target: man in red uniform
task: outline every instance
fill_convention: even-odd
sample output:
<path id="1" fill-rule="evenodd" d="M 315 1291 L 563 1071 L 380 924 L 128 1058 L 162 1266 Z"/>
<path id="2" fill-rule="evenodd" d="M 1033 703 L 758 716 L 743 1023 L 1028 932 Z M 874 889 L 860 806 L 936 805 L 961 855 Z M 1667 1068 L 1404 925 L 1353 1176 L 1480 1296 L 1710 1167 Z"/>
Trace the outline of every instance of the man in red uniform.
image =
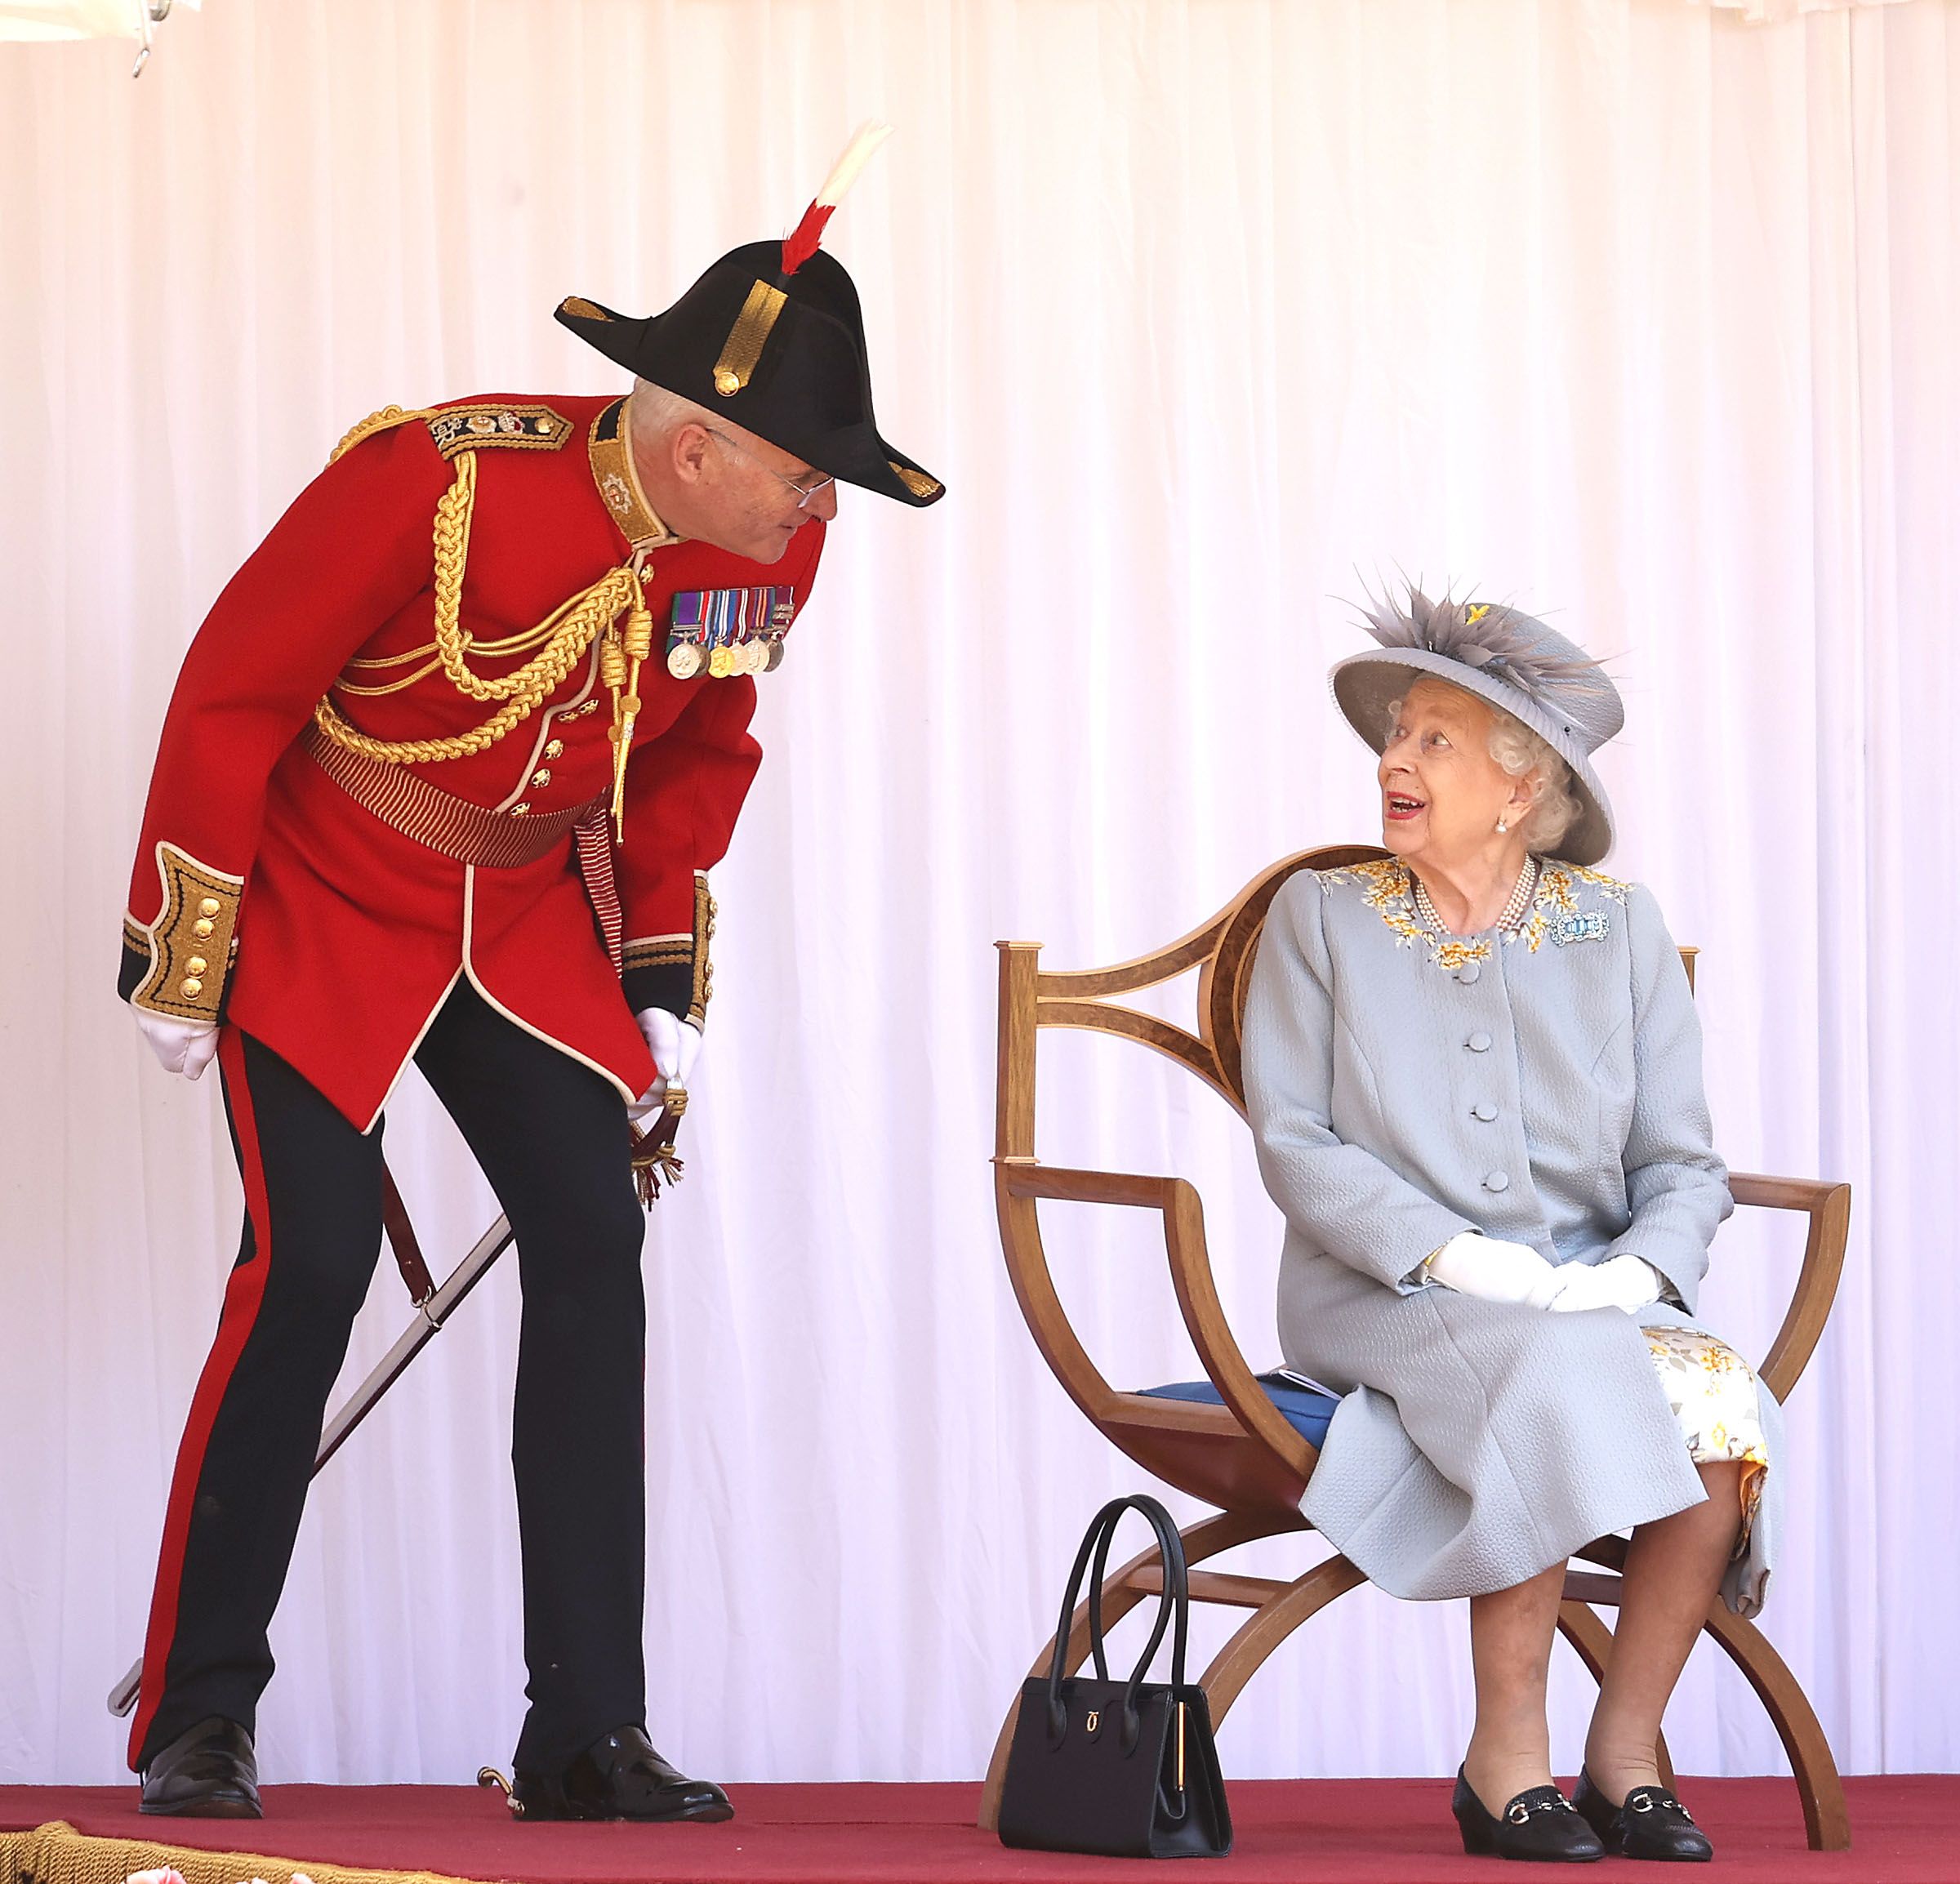
<path id="1" fill-rule="evenodd" d="M 857 296 L 843 267 L 817 247 L 828 189 L 792 238 L 732 251 L 662 315 L 635 321 L 573 298 L 557 318 L 636 377 L 626 398 L 484 398 L 413 413 L 391 409 L 358 426 L 225 590 L 186 657 L 161 738 L 125 924 L 122 991 L 165 1065 L 196 1078 L 215 1052 L 246 1196 L 245 1224 L 215 1344 L 195 1392 L 170 1494 L 130 1753 L 146 1812 L 256 1816 L 255 1705 L 273 1669 L 266 1633 L 289 1561 L 325 1405 L 380 1249 L 383 1107 L 412 1058 L 463 1132 L 515 1231 L 523 1296 L 514 1427 L 530 1705 L 514 1762 L 525 1817 L 727 1818 L 726 1794 L 675 1771 L 647 1741 L 642 1641 L 644 1550 L 642 1218 L 629 1166 L 628 1109 L 686 1076 L 709 994 L 707 869 L 723 855 L 760 755 L 748 730 L 759 677 L 781 664 L 817 566 L 839 479 L 920 506 L 942 488 L 877 434 Z"/>

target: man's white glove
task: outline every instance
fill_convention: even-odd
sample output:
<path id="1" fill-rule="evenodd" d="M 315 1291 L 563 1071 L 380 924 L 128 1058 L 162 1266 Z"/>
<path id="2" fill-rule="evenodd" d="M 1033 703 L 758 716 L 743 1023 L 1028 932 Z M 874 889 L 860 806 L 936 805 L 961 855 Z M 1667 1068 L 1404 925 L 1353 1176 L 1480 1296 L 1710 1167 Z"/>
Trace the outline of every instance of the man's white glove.
<path id="1" fill-rule="evenodd" d="M 147 1041 L 166 1071 L 194 1080 L 199 1078 L 216 1053 L 220 1029 L 215 1022 L 178 1019 L 133 1005 L 131 1010 Z"/>
<path id="2" fill-rule="evenodd" d="M 1455 1291 L 1494 1302 L 1545 1307 L 1557 1293 L 1560 1272 L 1530 1246 L 1468 1231 L 1456 1235 L 1431 1257 L 1426 1265 L 1430 1278 Z"/>
<path id="3" fill-rule="evenodd" d="M 1601 1307 L 1615 1307 L 1631 1314 L 1659 1300 L 1667 1287 L 1662 1276 L 1643 1259 L 1627 1253 L 1593 1266 L 1569 1262 L 1553 1271 L 1558 1289 L 1549 1305 L 1556 1312 L 1578 1312 Z"/>
<path id="4" fill-rule="evenodd" d="M 635 1018 L 660 1076 L 628 1111 L 635 1119 L 658 1110 L 663 1104 L 670 1080 L 685 1088 L 702 1046 L 702 1035 L 698 1028 L 663 1009 L 653 1006 L 639 1011 Z"/>

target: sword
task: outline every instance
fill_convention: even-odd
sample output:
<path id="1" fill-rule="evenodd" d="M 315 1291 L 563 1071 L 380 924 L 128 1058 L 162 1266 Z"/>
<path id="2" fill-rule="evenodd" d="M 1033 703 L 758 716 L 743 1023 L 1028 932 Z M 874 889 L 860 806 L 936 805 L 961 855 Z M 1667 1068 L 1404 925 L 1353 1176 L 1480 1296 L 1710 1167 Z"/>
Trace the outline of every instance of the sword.
<path id="1" fill-rule="evenodd" d="M 514 1240 L 507 1217 L 500 1215 L 439 1289 L 433 1283 L 391 1174 L 383 1167 L 383 1221 L 397 1261 L 415 1303 L 415 1317 L 381 1361 L 324 1426 L 310 1476 L 316 1476 Z M 663 1176 L 668 1183 L 678 1182 L 682 1165 L 673 1148 L 679 1117 L 687 1110 L 688 1093 L 677 1082 L 670 1082 L 665 1105 L 653 1129 L 644 1134 L 630 1124 L 633 1168 L 644 1200 L 650 1202 Z M 127 1717 L 140 1696 L 142 1659 L 140 1656 L 109 1694 L 107 1705 L 113 1716 Z"/>

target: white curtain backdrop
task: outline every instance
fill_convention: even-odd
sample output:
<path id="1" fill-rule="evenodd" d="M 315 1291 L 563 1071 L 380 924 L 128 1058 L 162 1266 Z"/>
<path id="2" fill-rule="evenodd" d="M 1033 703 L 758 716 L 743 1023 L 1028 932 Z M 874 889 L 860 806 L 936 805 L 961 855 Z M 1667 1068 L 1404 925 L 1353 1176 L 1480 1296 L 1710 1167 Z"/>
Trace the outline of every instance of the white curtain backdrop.
<path id="1" fill-rule="evenodd" d="M 718 988 L 683 1187 L 655 1208 L 648 1243 L 649 1659 L 654 1739 L 691 1769 L 736 1780 L 977 1775 L 1094 1508 L 1143 1476 L 1102 1445 L 1038 1362 L 1003 1277 L 990 1201 L 995 938 L 1043 937 L 1058 967 L 1122 959 L 1183 932 L 1288 850 L 1374 833 L 1370 764 L 1328 704 L 1325 669 L 1360 644 L 1346 602 L 1397 568 L 1527 600 L 1614 661 L 1629 728 L 1603 763 L 1624 831 L 1616 860 L 1704 950 L 1699 997 L 1720 1142 L 1735 1167 L 1850 1179 L 1856 1223 L 1838 1313 L 1789 1410 L 1790 1539 L 1766 1618 L 1851 1770 L 1949 1768 L 1960 1755 L 1955 1469 L 1960 1009 L 1953 993 L 1960 502 L 1960 6 L 1929 0 L 1749 21 L 1677 0 L 210 0 L 131 84 L 125 44 L 0 47 L 0 1779 L 102 1782 L 122 1770 L 103 1695 L 139 1646 L 170 1463 L 236 1240 L 238 1193 L 214 1089 L 166 1078 L 113 996 L 119 919 L 154 735 L 180 654 L 214 594 L 350 423 L 384 403 L 607 388 L 616 376 L 549 318 L 564 293 L 652 310 L 728 246 L 786 229 L 862 117 L 902 128 L 831 227 L 864 295 L 884 426 L 951 487 L 929 513 L 849 496 L 795 659 L 763 688 L 766 764 L 718 889 Z M 508 1266 L 474 1298 L 316 1488 L 279 1618 L 260 1748 L 269 1779 L 462 1781 L 510 1748 L 523 1704 L 507 1420 L 519 1301 Z M 1247 1693 L 1222 1736 L 1235 1775 L 1447 1772 L 1468 1731 L 1463 1610 L 1360 1593 L 1298 1635 Z M 1244 1345 L 1268 1363 L 1279 1227 L 1236 1120 L 1141 1050 L 1064 1037 L 1045 1052 L 1045 1155 L 1194 1178 Z M 1143 1385 L 1192 1369 L 1147 1224 L 1055 1219 L 1069 1299 L 1116 1380 Z M 453 1261 L 494 1213 L 446 1119 L 412 1081 L 389 1119 L 390 1154 L 432 1254 Z M 1686 1770 L 1771 1770 L 1779 1749 L 1734 1672 L 1698 1651 L 1668 1726 Z M 1794 1240 L 1739 1223 L 1717 1246 L 1709 1312 L 1760 1354 L 1793 1275 Z M 408 1314 L 385 1263 L 350 1357 L 357 1379 Z M 1568 1657 L 1556 1695 L 1562 1765 L 1575 1762 L 1586 1682 Z M 1302 1568 L 1324 1545 L 1303 1539 L 1249 1566 Z"/>

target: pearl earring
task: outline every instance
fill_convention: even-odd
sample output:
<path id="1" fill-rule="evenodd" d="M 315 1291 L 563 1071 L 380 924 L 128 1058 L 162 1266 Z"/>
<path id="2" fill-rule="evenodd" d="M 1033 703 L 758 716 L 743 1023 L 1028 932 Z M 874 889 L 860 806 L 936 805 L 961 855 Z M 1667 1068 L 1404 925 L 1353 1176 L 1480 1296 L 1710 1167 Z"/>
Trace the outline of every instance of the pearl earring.
<path id="1" fill-rule="evenodd" d="M 1507 821 L 1501 817 L 1497 822 L 1495 828 L 1498 834 L 1503 834 L 1507 833 L 1508 827 Z"/>

